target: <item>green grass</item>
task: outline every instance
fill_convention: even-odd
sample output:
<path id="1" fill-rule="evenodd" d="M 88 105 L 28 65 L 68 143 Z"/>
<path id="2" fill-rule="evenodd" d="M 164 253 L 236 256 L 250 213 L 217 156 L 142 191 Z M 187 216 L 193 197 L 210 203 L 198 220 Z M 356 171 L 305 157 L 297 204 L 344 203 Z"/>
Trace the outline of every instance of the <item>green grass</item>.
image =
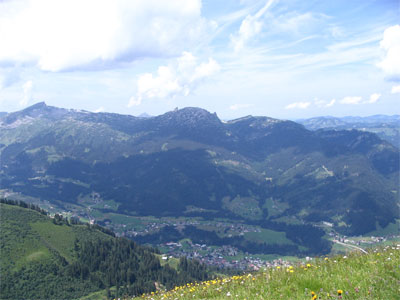
<path id="1" fill-rule="evenodd" d="M 144 226 L 142 222 L 146 222 L 142 219 L 144 218 L 127 215 L 116 213 L 104 213 L 96 209 L 94 209 L 91 213 L 93 217 L 94 217 L 98 220 L 104 220 L 109 219 L 114 224 L 121 224 L 126 225 L 130 227 L 136 227 L 140 228 Z"/>
<path id="2" fill-rule="evenodd" d="M 105 208 L 116 211 L 118 208 L 120 204 L 113 200 L 106 200 L 108 201 L 104 201 L 93 206 L 93 208 L 97 208 L 101 209 Z"/>
<path id="3" fill-rule="evenodd" d="M 394 235 L 399 235 L 400 231 L 400 219 L 398 219 L 397 218 L 396 223 L 391 223 L 387 226 L 384 228 L 383 228 L 377 224 L 377 230 L 374 231 L 367 234 L 369 235 L 366 236 L 385 236 L 393 234 Z"/>
<path id="4" fill-rule="evenodd" d="M 36 222 L 30 224 L 31 228 L 37 233 L 38 233 L 42 240 L 42 242 L 50 248 L 56 250 L 64 257 L 70 262 L 72 261 L 73 250 L 71 247 L 74 243 L 76 236 L 74 232 L 72 227 L 65 226 L 50 226 L 53 225 L 49 222 Z"/>
<path id="5" fill-rule="evenodd" d="M 176 270 L 178 269 L 179 259 L 180 258 L 173 258 L 175 257 L 169 258 L 167 259 L 169 260 L 163 260 L 162 257 L 164 255 L 157 255 L 157 256 L 160 260 L 160 264 L 163 266 L 167 264 L 172 268 Z"/>
<path id="6" fill-rule="evenodd" d="M 259 204 L 257 200 L 250 197 L 241 197 L 238 195 L 232 200 L 228 197 L 224 197 L 222 201 L 224 208 L 232 212 L 237 215 L 241 216 L 244 218 L 252 220 L 259 220 L 262 216 L 262 211 L 259 206 Z"/>
<path id="7" fill-rule="evenodd" d="M 63 257 L 69 262 L 74 261 L 73 252 L 74 243 L 77 238 L 80 240 L 107 239 L 112 237 L 97 231 L 89 231 L 85 225 L 66 226 L 65 224 L 61 225 L 55 225 L 50 218 L 42 215 L 35 211 L 5 204 L 0 204 L 0 222 L 1 228 L 0 232 L 1 250 L 1 255 L 0 266 L 2 270 L 12 270 L 16 271 L 32 262 L 49 260 L 53 257 L 52 253 L 57 253 Z"/>
<path id="8" fill-rule="evenodd" d="M 0 204 L 1 217 L 0 222 L 1 227 L 0 236 L 1 246 L 2 244 L 0 265 L 2 270 L 10 269 L 14 270 L 18 270 L 28 262 L 36 260 L 39 258 L 45 259 L 50 257 L 49 250 L 40 242 L 38 234 L 33 231 L 29 224 L 23 221 L 26 220 L 39 221 L 44 219 L 37 213 L 31 214 L 31 211 L 19 207 Z M 43 253 L 40 255 L 36 254 L 38 253 Z"/>
<path id="9" fill-rule="evenodd" d="M 267 208 L 268 210 L 268 219 L 273 216 L 277 215 L 281 213 L 285 210 L 289 208 L 289 207 L 288 203 L 283 202 L 279 201 L 274 201 L 272 197 L 266 199 L 265 203 L 262 208 Z"/>
<path id="10" fill-rule="evenodd" d="M 349 247 L 347 247 L 343 245 L 335 243 L 333 243 L 331 251 L 332 252 L 330 253 L 335 255 L 345 253 L 349 251 Z"/>
<path id="11" fill-rule="evenodd" d="M 182 287 L 177 287 L 173 290 L 168 292 L 160 291 L 153 295 L 144 295 L 140 298 L 157 300 L 178 299 L 182 300 L 213 299 L 312 299 L 312 291 L 321 299 L 399 299 L 400 291 L 400 245 L 392 245 L 373 250 L 366 254 L 362 254 L 355 252 L 343 256 L 315 259 L 308 266 L 304 263 L 291 266 L 268 269 L 262 272 L 192 284 Z M 342 290 L 342 294 L 338 296 L 338 290 Z"/>
<path id="12" fill-rule="evenodd" d="M 104 299 L 111 294 L 105 287 L 113 285 L 116 290 L 119 283 L 125 285 L 122 289 L 111 293 L 114 297 L 119 293 L 138 293 L 142 291 L 152 291 L 155 287 L 153 281 L 157 280 L 160 287 L 206 278 L 205 270 L 190 262 L 186 262 L 187 270 L 178 267 L 178 259 L 172 258 L 166 261 L 156 257 L 148 250 L 124 239 L 115 238 L 100 231 L 97 226 L 81 225 L 73 225 L 60 218 L 51 218 L 31 209 L 0 203 L 0 210 L 0 279 L 1 299 L 78 299 L 87 295 L 86 299 Z M 163 265 L 167 264 L 177 271 L 158 267 L 158 258 Z"/>
<path id="13" fill-rule="evenodd" d="M 256 242 L 264 242 L 270 244 L 292 244 L 294 243 L 286 238 L 286 233 L 284 232 L 279 232 L 267 229 L 262 228 L 259 232 L 248 232 L 244 234 L 244 237 L 248 240 Z"/>
<path id="14" fill-rule="evenodd" d="M 108 300 L 107 294 L 106 290 L 99 290 L 101 291 L 94 292 L 90 294 L 79 299 L 80 300 Z M 110 291 L 114 293 L 116 290 L 116 288 L 111 286 Z"/>

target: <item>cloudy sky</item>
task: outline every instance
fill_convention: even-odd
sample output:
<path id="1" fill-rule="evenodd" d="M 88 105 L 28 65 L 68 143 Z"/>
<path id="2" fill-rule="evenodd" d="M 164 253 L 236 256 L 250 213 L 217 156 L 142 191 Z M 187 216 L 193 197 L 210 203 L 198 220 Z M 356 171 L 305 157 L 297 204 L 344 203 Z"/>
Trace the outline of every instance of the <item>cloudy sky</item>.
<path id="1" fill-rule="evenodd" d="M 400 0 L 337 0 L 333 1 L 303 0 L 64 0 L 0 0 L 0 111 L 16 111 L 40 101 L 60 107 L 138 115 L 145 112 L 155 116 L 178 107 L 197 106 L 216 113 L 223 119 L 230 119 L 250 114 L 292 119 L 324 115 L 343 116 L 347 115 L 400 114 Z"/>

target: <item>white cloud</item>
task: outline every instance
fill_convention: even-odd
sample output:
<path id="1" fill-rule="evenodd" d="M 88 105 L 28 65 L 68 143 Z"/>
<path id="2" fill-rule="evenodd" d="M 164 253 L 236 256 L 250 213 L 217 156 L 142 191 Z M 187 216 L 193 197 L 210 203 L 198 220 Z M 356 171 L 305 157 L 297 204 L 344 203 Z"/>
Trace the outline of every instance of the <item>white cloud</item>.
<path id="1" fill-rule="evenodd" d="M 188 52 L 184 52 L 181 56 L 169 65 L 159 67 L 155 76 L 151 73 L 147 73 L 140 75 L 137 81 L 137 92 L 136 96 L 131 97 L 128 104 L 129 107 L 140 105 L 144 99 L 157 98 L 172 98 L 177 95 L 188 96 L 202 81 L 220 70 L 219 64 L 211 58 L 207 62 L 197 63 L 198 59 Z"/>
<path id="2" fill-rule="evenodd" d="M 233 36 L 232 35 L 231 40 L 234 46 L 234 49 L 236 52 L 241 50 L 244 46 L 247 41 L 260 32 L 262 27 L 262 23 L 258 21 L 251 16 L 247 16 L 242 22 L 237 36 Z"/>
<path id="3" fill-rule="evenodd" d="M 332 99 L 330 102 L 325 105 L 325 107 L 331 107 L 336 103 L 336 99 Z"/>
<path id="4" fill-rule="evenodd" d="M 137 106 L 141 104 L 142 102 L 142 98 L 140 97 L 141 98 L 137 98 L 133 96 L 131 97 L 130 98 L 127 106 L 130 107 Z"/>
<path id="5" fill-rule="evenodd" d="M 201 17 L 201 0 L 172 0 L 168 1 L 150 0 L 84 0 L 22 0 L 0 2 L 0 63 L 5 64 L 31 63 L 37 65 L 40 69 L 50 71 L 61 71 L 79 68 L 100 69 L 110 67 L 113 62 L 129 62 L 142 57 L 165 57 L 176 55 L 200 42 L 206 34 L 209 23 Z"/>
<path id="6" fill-rule="evenodd" d="M 362 99 L 362 97 L 358 96 L 346 96 L 348 97 L 344 97 L 340 102 L 340 103 L 345 104 L 360 104 Z"/>
<path id="7" fill-rule="evenodd" d="M 31 101 L 32 97 L 33 82 L 30 80 L 26 82 L 25 82 L 22 87 L 23 89 L 23 97 L 20 102 L 19 101 L 20 106 L 25 106 Z"/>
<path id="8" fill-rule="evenodd" d="M 350 105 L 367 104 L 371 104 L 375 103 L 380 99 L 381 95 L 382 94 L 376 93 L 374 93 L 370 95 L 369 100 L 363 101 L 361 96 L 347 96 L 343 98 L 340 102 L 340 103 Z"/>
<path id="9" fill-rule="evenodd" d="M 372 94 L 371 94 L 369 99 L 367 103 L 371 103 L 369 104 L 375 103 L 380 99 L 381 95 L 382 94 L 376 93 Z"/>
<path id="10" fill-rule="evenodd" d="M 94 111 L 95 113 L 104 112 L 105 110 L 106 109 L 102 106 L 100 107 Z"/>
<path id="11" fill-rule="evenodd" d="M 261 32 L 262 26 L 262 22 L 258 20 L 262 17 L 272 4 L 273 4 L 274 0 L 270 0 L 254 15 L 247 15 L 245 19 L 242 22 L 238 32 L 236 35 L 231 35 L 231 41 L 236 52 L 242 50 L 247 42 Z"/>
<path id="12" fill-rule="evenodd" d="M 236 110 L 248 108 L 254 106 L 253 104 L 234 104 L 230 106 L 229 109 L 232 110 Z"/>
<path id="13" fill-rule="evenodd" d="M 314 103 L 317 107 L 324 108 L 332 107 L 336 102 L 335 98 L 334 100 L 333 98 L 330 102 L 323 100 L 315 99 Z"/>
<path id="14" fill-rule="evenodd" d="M 380 43 L 380 47 L 386 52 L 383 60 L 377 65 L 389 76 L 397 79 L 400 78 L 400 25 L 396 25 L 386 29 L 382 40 Z"/>
<path id="15" fill-rule="evenodd" d="M 391 90 L 392 95 L 393 94 L 400 93 L 400 85 L 395 85 L 397 86 L 393 86 Z"/>
<path id="16" fill-rule="evenodd" d="M 311 104 L 311 102 L 294 102 L 296 103 L 292 103 L 286 106 L 285 109 L 296 109 L 296 108 L 300 109 L 304 109 L 308 108 Z"/>
<path id="17" fill-rule="evenodd" d="M 273 20 L 273 30 L 280 32 L 285 32 L 298 33 L 310 25 L 318 22 L 321 16 L 312 14 L 311 12 L 303 13 L 305 14 L 300 14 L 296 12 L 292 12 L 280 16 L 275 20 Z"/>

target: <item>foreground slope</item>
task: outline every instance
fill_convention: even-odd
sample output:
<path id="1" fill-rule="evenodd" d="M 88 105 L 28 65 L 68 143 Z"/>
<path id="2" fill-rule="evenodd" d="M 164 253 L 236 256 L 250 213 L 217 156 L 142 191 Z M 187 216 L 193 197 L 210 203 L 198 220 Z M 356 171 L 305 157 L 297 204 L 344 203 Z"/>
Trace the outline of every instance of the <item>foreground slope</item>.
<path id="1" fill-rule="evenodd" d="M 207 278 L 207 274 L 202 266 L 191 262 L 182 260 L 176 271 L 167 265 L 161 267 L 159 258 L 151 251 L 126 239 L 116 238 L 111 234 L 105 234 L 100 227 L 80 224 L 72 224 L 57 216 L 53 219 L 35 210 L 15 205 L 0 203 L 0 230 L 1 252 L 0 268 L 1 274 L 1 299 L 75 299 L 96 291 L 105 290 L 109 296 L 117 296 L 125 294 L 136 295 L 146 292 L 156 291 L 155 281 L 160 286 L 170 287 L 177 284 L 193 280 L 203 280 Z"/>
<path id="2" fill-rule="evenodd" d="M 320 258 L 301 265 L 289 266 L 281 266 L 261 272 L 193 284 L 176 288 L 167 292 L 160 292 L 155 295 L 145 295 L 140 298 L 145 299 L 159 300 L 176 299 L 186 300 L 199 299 L 302 299 L 398 299 L 400 292 L 399 282 L 400 278 L 400 245 L 394 245 L 372 250 L 368 254 L 352 253 L 345 256 L 340 256 L 329 258 Z"/>

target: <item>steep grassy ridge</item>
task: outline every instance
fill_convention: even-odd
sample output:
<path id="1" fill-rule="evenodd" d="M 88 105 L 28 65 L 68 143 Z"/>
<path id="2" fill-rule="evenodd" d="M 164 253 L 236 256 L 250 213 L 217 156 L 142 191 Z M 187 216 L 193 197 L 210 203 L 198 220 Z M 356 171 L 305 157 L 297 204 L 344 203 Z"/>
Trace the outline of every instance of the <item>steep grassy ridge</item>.
<path id="1" fill-rule="evenodd" d="M 400 291 L 400 245 L 393 245 L 382 248 L 371 250 L 368 254 L 352 253 L 345 256 L 340 256 L 329 258 L 320 258 L 306 264 L 293 266 L 282 266 L 267 270 L 263 272 L 210 281 L 178 287 L 168 292 L 159 292 L 155 295 L 143 295 L 142 298 L 155 300 L 178 299 L 182 300 L 205 299 L 287 299 L 387 299 L 399 299 Z"/>
<path id="2" fill-rule="evenodd" d="M 55 225 L 50 218 L 30 209 L 0 203 L 1 220 L 0 224 L 1 258 L 0 262 L 2 299 L 37 298 L 37 299 L 65 297 L 75 297 L 97 289 L 89 280 L 81 280 L 64 272 L 67 266 L 77 259 L 74 249 L 74 240 L 109 240 L 113 237 L 96 230 L 90 230 L 84 225 L 69 226 L 65 225 Z"/>
<path id="3" fill-rule="evenodd" d="M 195 280 L 204 280 L 209 278 L 205 266 L 181 258 L 175 270 L 168 265 L 160 265 L 160 258 L 147 248 L 140 246 L 129 240 L 112 236 L 102 232 L 100 227 L 76 224 L 72 225 L 64 219 L 59 217 L 52 219 L 34 210 L 13 205 L 0 203 L 0 249 L 1 253 L 0 268 L 1 279 L 0 283 L 1 299 L 74 299 L 103 290 L 106 296 L 135 295 L 156 290 L 156 285 L 170 288 L 176 285 Z"/>

